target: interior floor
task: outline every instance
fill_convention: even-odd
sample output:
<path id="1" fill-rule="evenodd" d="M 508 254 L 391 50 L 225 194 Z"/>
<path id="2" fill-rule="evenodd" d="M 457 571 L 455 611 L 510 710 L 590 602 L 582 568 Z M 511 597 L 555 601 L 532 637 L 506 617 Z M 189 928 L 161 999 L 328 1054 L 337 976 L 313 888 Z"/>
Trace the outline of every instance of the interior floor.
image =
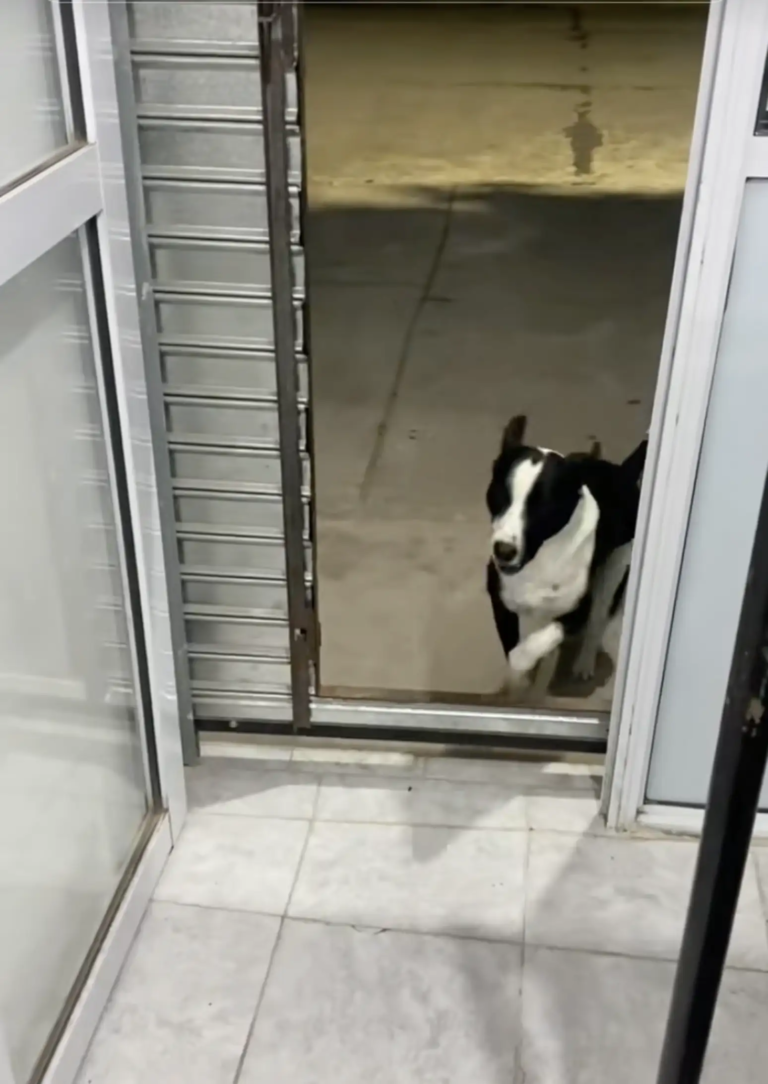
<path id="1" fill-rule="evenodd" d="M 677 236 L 706 21 L 706 7 L 647 4 L 386 6 L 361 4 L 305 7 L 305 83 L 309 212 L 307 221 L 323 691 L 482 701 L 498 697 L 506 672 L 483 583 L 490 534 L 483 497 L 503 426 L 513 413 L 528 414 L 530 441 L 563 451 L 586 450 L 596 437 L 609 459 L 624 456 L 643 437 L 649 423 Z M 542 707 L 610 708 L 613 662 L 604 656 L 595 681 L 586 687 L 562 682 Z M 614 658 L 619 629 L 606 646 Z"/>
<path id="2" fill-rule="evenodd" d="M 569 765 L 415 757 L 402 753 L 252 747 L 264 760 L 206 756 L 188 775 L 189 814 L 76 1081 L 81 1084 L 394 1084 L 647 1084 L 655 1080 L 698 846 L 695 840 L 610 835 L 597 814 L 598 781 L 587 770 L 567 775 Z M 768 850 L 756 847 L 747 866 L 702 1080 L 763 1083 L 768 1052 L 768 945 L 763 902 L 768 898 Z"/>

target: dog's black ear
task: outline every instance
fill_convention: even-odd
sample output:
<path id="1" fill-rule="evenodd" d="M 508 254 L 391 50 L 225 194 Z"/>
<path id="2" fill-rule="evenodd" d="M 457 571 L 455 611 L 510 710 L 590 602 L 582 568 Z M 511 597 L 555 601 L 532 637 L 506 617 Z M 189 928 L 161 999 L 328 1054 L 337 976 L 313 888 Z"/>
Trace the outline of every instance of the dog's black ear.
<path id="1" fill-rule="evenodd" d="M 648 440 L 646 436 L 637 447 L 621 464 L 621 469 L 626 479 L 632 484 L 639 485 L 642 479 L 646 457 Z"/>
<path id="2" fill-rule="evenodd" d="M 524 415 L 516 415 L 507 424 L 504 431 L 502 439 L 502 451 L 510 450 L 518 447 L 522 444 L 527 426 L 527 417 Z"/>
<path id="3" fill-rule="evenodd" d="M 589 458 L 594 459 L 598 459 L 602 458 L 602 446 L 599 440 L 594 440 L 591 448 L 589 454 Z"/>

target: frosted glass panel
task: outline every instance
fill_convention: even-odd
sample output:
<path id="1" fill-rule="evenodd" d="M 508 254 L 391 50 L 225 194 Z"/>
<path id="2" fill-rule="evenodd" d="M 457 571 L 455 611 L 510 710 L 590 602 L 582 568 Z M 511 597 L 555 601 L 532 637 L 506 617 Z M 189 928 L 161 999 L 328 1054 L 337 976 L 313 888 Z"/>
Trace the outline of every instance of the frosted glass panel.
<path id="1" fill-rule="evenodd" d="M 768 182 L 755 180 L 746 185 L 731 282 L 721 336 L 673 622 L 647 787 L 649 800 L 668 803 L 698 805 L 705 803 L 755 530 L 768 463 L 768 427 L 765 420 L 768 400 L 768 369 L 766 347 L 768 340 L 768 307 L 765 300 L 765 285 L 768 280 Z M 768 808 L 768 788 L 764 787 L 760 807 Z"/>
<path id="2" fill-rule="evenodd" d="M 67 144 L 67 137 L 61 84 L 55 47 L 53 7 L 60 0 L 2 0 L 0 6 L 2 18 L 2 32 L 0 36 L 0 176 L 0 188 L 38 166 L 56 151 Z"/>
<path id="3" fill-rule="evenodd" d="M 0 1010 L 17 1084 L 26 1081 L 61 1010 L 135 847 L 148 806 L 117 539 L 78 240 L 71 236 L 0 289 L 0 732 Z"/>

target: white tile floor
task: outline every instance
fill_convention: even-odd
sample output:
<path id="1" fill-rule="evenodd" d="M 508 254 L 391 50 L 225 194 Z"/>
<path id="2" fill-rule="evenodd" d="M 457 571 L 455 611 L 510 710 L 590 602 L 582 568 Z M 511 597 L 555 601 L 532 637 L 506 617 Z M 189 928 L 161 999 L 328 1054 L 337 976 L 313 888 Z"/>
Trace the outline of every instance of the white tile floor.
<path id="1" fill-rule="evenodd" d="M 642 1084 L 653 1082 L 696 851 L 691 840 L 618 838 L 607 833 L 597 817 L 596 782 L 588 767 L 471 760 L 420 760 L 409 755 L 269 750 L 264 758 L 209 757 L 189 774 L 191 814 L 81 1071 L 79 1084 L 455 1084 L 594 1084 L 605 1081 Z M 768 1051 L 768 941 L 762 900 L 768 893 L 768 852 L 759 851 L 749 865 L 706 1072 L 708 1084 L 728 1074 L 743 1084 L 762 1082 Z"/>

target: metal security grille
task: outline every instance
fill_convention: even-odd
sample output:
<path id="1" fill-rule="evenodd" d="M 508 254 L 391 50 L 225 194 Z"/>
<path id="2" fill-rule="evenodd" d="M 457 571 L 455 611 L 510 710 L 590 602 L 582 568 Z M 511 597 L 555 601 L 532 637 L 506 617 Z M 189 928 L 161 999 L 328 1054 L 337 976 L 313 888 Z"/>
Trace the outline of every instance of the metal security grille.
<path id="1" fill-rule="evenodd" d="M 293 262 L 295 340 L 286 363 L 294 367 L 295 402 L 279 406 L 269 209 L 262 87 L 259 56 L 259 12 L 257 3 L 132 2 L 127 5 L 145 223 L 161 370 L 194 715 L 197 720 L 291 719 L 291 690 L 296 691 L 296 641 L 314 639 L 288 619 L 310 603 L 309 461 L 306 452 L 307 365 L 301 354 L 304 264 L 298 236 L 301 161 L 295 72 L 290 71 L 284 83 L 289 213 L 286 217 Z M 280 436 L 288 409 L 297 412 L 301 458 L 299 488 L 304 560 L 298 587 L 304 598 L 289 605 Z"/>

